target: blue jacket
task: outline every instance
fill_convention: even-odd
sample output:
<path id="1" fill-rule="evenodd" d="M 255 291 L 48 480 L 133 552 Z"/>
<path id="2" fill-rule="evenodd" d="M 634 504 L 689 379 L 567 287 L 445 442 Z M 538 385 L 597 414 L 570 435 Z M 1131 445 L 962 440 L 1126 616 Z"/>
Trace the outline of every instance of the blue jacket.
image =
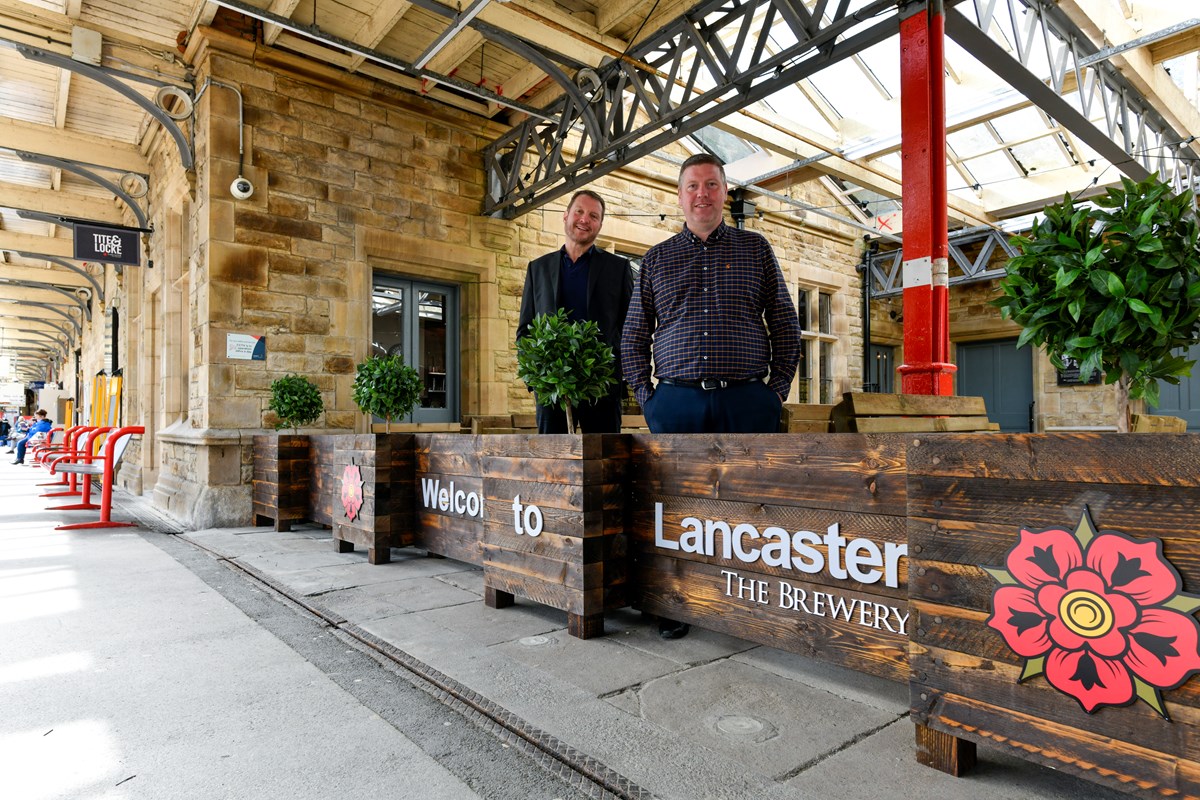
<path id="1" fill-rule="evenodd" d="M 36 422 L 29 430 L 25 438 L 26 442 L 36 434 L 50 431 L 54 425 L 49 418 Z"/>

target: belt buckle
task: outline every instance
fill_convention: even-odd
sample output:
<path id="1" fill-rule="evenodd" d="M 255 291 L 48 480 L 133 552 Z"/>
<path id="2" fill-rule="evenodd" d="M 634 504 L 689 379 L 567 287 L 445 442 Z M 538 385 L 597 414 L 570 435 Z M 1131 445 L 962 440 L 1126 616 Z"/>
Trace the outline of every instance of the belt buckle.
<path id="1" fill-rule="evenodd" d="M 725 380 L 714 378 L 709 378 L 700 380 L 700 385 L 702 389 L 711 391 L 720 388 L 726 388 L 727 384 Z"/>

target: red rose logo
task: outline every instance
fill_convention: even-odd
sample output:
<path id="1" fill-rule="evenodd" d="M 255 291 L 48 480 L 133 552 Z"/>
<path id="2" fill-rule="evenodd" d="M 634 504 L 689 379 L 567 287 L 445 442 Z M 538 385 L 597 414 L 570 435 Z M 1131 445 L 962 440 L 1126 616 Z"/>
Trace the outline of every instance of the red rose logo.
<path id="1" fill-rule="evenodd" d="M 993 611 L 986 623 L 1000 633 L 1010 648 L 1025 660 L 1019 682 L 1044 674 L 1052 687 L 1074 698 L 1089 715 L 1102 706 L 1125 706 L 1140 698 L 1167 719 L 1160 691 L 1177 688 L 1200 670 L 1200 623 L 1193 614 L 1200 609 L 1200 597 L 1182 592 L 1182 581 L 1174 566 L 1163 558 L 1161 541 L 1153 537 L 1137 540 L 1115 530 L 1096 531 L 1086 508 L 1074 533 L 1056 528 L 1039 532 L 1021 530 L 1019 542 L 1006 554 L 1005 569 L 983 568 L 1002 585 L 993 594 Z"/>
<path id="2" fill-rule="evenodd" d="M 363 488 L 363 481 L 359 467 L 352 463 L 344 468 L 342 479 L 342 483 L 340 495 L 343 507 L 347 517 L 352 521 L 356 518 L 364 501 Z"/>

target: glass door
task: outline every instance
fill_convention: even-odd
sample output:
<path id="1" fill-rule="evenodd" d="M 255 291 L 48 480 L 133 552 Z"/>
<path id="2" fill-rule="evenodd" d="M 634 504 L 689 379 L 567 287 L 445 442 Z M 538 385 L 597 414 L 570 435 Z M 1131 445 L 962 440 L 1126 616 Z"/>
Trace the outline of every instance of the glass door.
<path id="1" fill-rule="evenodd" d="M 374 280 L 372 332 L 372 355 L 401 355 L 405 363 L 417 369 L 423 386 L 419 404 L 407 422 L 458 422 L 459 359 L 458 340 L 459 318 L 457 288 L 377 273 Z"/>

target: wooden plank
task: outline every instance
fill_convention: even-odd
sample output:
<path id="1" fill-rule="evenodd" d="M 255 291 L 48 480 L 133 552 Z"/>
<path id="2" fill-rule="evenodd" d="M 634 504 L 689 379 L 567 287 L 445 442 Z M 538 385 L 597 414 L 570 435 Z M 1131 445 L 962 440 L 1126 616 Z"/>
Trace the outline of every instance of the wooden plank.
<path id="1" fill-rule="evenodd" d="M 893 434 L 871 435 L 834 434 L 745 436 L 643 436 L 634 434 L 629 477 L 630 485 L 647 494 L 686 496 L 898 515 L 906 514 L 905 437 Z"/>
<path id="2" fill-rule="evenodd" d="M 831 419 L 831 415 L 835 405 L 831 404 L 816 404 L 784 403 L 785 417 L 790 421 L 804 420 L 809 421 L 827 421 Z"/>
<path id="3" fill-rule="evenodd" d="M 927 416 L 931 415 L 962 416 L 987 416 L 985 404 L 983 397 L 869 393 L 865 392 L 848 392 L 843 396 L 855 416 Z"/>
<path id="4" fill-rule="evenodd" d="M 1062 711 L 1048 704 L 1044 713 L 1036 706 L 1007 702 L 998 691 L 975 682 L 955 684 L 953 692 L 940 688 L 950 682 L 944 679 L 930 685 L 918 680 L 912 683 L 913 721 L 956 736 L 971 734 L 969 738 L 990 745 L 1004 744 L 1018 748 L 1018 754 L 1097 782 L 1115 786 L 1149 797 L 1159 797 L 1177 792 L 1193 798 L 1200 789 L 1200 765 L 1194 756 L 1199 746 L 1194 722 L 1164 721 L 1140 703 L 1122 708 L 1106 708 L 1103 715 L 1087 715 L 1072 701 L 1052 691 L 1045 692 L 1074 705 L 1074 710 Z M 971 674 L 984 675 L 988 670 L 976 669 Z M 1023 685 L 1008 694 L 1022 694 Z M 1108 725 L 1101 724 L 1101 716 L 1107 717 Z M 1119 784 L 1108 781 L 1118 775 Z M 1013 687 L 1017 670 L 1013 670 Z"/>
<path id="5" fill-rule="evenodd" d="M 413 534 L 413 545 L 433 553 L 478 566 L 482 564 L 482 551 L 480 547 L 480 541 L 482 533 L 482 523 L 478 521 L 466 521 L 422 512 L 418 513 Z"/>
<path id="6" fill-rule="evenodd" d="M 582 615 L 594 613 L 593 609 L 603 609 L 607 594 L 604 588 L 600 587 L 583 592 L 576 591 L 555 583 L 549 583 L 530 578 L 522 578 L 501 570 L 490 569 L 485 565 L 484 570 L 485 586 L 497 590 L 506 592 L 565 612 Z"/>
<path id="7" fill-rule="evenodd" d="M 712 565 L 644 553 L 638 557 L 633 571 L 641 589 L 639 607 L 644 611 L 804 655 L 898 681 L 906 680 L 908 639 L 903 629 L 907 611 L 893 602 L 851 591 L 823 592 L 820 601 L 815 600 L 812 588 L 794 580 L 771 578 L 766 583 L 763 603 L 736 595 L 743 587 L 734 582 L 733 597 L 727 591 L 730 571 Z M 887 607 L 887 622 L 894 630 L 873 628 L 877 605 Z M 805 591 L 801 608 L 780 608 L 791 603 L 799 591 Z M 838 618 L 827 614 L 827 597 L 835 597 Z M 863 602 L 869 613 L 868 625 L 856 621 Z M 738 571 L 739 577 L 759 579 L 743 571 Z M 756 592 L 757 585 L 747 591 Z"/>
<path id="8" fill-rule="evenodd" d="M 1185 433 L 1187 429 L 1187 420 L 1179 417 L 1161 415 L 1133 414 L 1131 418 L 1131 431 L 1137 433 Z"/>
<path id="9" fill-rule="evenodd" d="M 557 585 L 577 592 L 602 585 L 602 564 L 584 564 L 576 560 L 561 561 L 492 544 L 485 540 L 481 544 L 485 569 L 502 571 L 511 575 Z M 573 613 L 590 613 L 586 611 L 577 611 Z"/>
<path id="10" fill-rule="evenodd" d="M 643 415 L 622 415 L 621 427 L 622 431 L 648 431 L 648 425 Z"/>
<path id="11" fill-rule="evenodd" d="M 789 420 L 782 428 L 781 433 L 826 433 L 831 432 L 831 422 L 826 420 Z"/>
<path id="12" fill-rule="evenodd" d="M 982 438 L 978 435 L 959 434 L 925 438 L 913 437 L 908 452 L 908 473 L 915 476 L 928 475 L 1038 481 L 1066 481 L 1107 485 L 1154 485 L 1200 487 L 1200 472 L 1195 465 L 1200 462 L 1200 436 L 1152 435 L 1131 436 L 1108 433 L 1048 433 L 1044 434 L 996 434 Z"/>
<path id="13" fill-rule="evenodd" d="M 990 422 L 986 416 L 928 417 L 860 417 L 853 419 L 854 430 L 861 433 L 949 432 L 984 431 L 999 431 L 999 425 Z"/>
<path id="14" fill-rule="evenodd" d="M 1135 742 L 1098 740 L 1079 736 L 1072 727 L 1026 714 L 1011 716 L 988 705 L 960 695 L 928 692 L 926 701 L 932 708 L 923 714 L 931 728 L 958 735 L 967 731 L 959 720 L 969 719 L 971 729 L 978 739 L 996 747 L 1009 748 L 1012 754 L 1036 760 L 1068 773 L 1142 797 L 1159 798 L 1166 796 L 1200 797 L 1200 767 L 1191 759 L 1178 759 Z"/>

